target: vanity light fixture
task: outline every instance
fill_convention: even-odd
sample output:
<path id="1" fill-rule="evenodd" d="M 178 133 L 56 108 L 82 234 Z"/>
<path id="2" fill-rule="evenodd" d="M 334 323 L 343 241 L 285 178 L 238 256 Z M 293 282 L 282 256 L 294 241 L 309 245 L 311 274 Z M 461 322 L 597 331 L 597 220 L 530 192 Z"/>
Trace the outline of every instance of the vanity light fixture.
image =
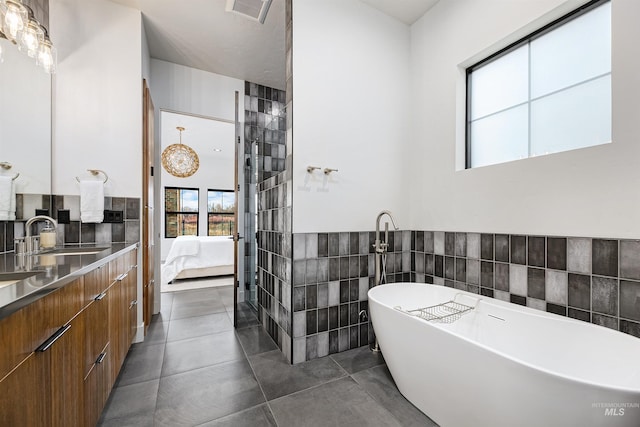
<path id="1" fill-rule="evenodd" d="M 7 39 L 15 43 L 19 31 L 23 29 L 28 22 L 29 16 L 29 11 L 25 5 L 19 0 L 0 0 L 0 29 Z"/>
<path id="2" fill-rule="evenodd" d="M 22 3 L 22 0 L 0 0 L 0 37 L 4 37 L 15 44 L 17 44 L 20 51 L 26 52 L 28 56 L 35 59 L 37 65 L 42 67 L 44 71 L 51 74 L 55 72 L 57 58 L 56 51 L 49 38 L 46 29 L 35 20 L 33 12 L 30 8 Z M 2 60 L 2 52 L 0 49 L 0 63 Z"/>
<path id="3" fill-rule="evenodd" d="M 26 24 L 17 34 L 17 39 L 18 49 L 21 51 L 26 52 L 29 57 L 35 58 L 41 43 L 44 43 L 44 28 L 32 17 L 33 13 L 30 11 L 30 19 Z"/>
<path id="4" fill-rule="evenodd" d="M 176 127 L 180 134 L 180 142 L 169 146 L 162 152 L 161 159 L 162 164 L 166 171 L 172 175 L 177 177 L 184 178 L 191 176 L 199 169 L 199 159 L 197 153 L 190 147 L 182 143 L 182 132 L 186 129 L 183 127 Z"/>
<path id="5" fill-rule="evenodd" d="M 50 74 L 54 74 L 56 71 L 57 57 L 57 53 L 56 49 L 51 42 L 47 34 L 45 33 L 44 41 L 40 44 L 37 51 L 36 60 L 36 65 L 43 67 L 44 71 Z"/>

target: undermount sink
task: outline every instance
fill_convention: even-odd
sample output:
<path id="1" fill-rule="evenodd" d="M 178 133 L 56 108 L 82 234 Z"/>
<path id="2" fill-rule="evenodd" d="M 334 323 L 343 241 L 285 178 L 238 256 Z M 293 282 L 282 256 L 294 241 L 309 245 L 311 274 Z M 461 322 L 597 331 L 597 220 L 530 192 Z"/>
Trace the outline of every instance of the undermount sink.
<path id="1" fill-rule="evenodd" d="M 73 255 L 87 255 L 96 254 L 110 248 L 106 247 L 71 247 L 69 248 L 57 248 L 49 250 L 45 250 L 41 251 L 38 255 L 58 256 Z"/>
<path id="2" fill-rule="evenodd" d="M 0 287 L 11 285 L 17 282 L 37 274 L 39 272 L 8 272 L 6 273 L 0 273 Z"/>

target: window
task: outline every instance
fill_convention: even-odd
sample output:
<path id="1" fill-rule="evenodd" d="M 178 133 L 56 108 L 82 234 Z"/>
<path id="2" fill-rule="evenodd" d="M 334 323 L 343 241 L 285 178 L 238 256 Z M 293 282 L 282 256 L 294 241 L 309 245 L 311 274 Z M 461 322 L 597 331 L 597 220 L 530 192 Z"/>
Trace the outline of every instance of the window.
<path id="1" fill-rule="evenodd" d="M 467 69 L 467 91 L 466 168 L 472 168 L 607 143 L 611 141 L 611 1 L 593 1 Z"/>
<path id="2" fill-rule="evenodd" d="M 208 236 L 222 236 L 233 235 L 235 227 L 235 204 L 236 198 L 234 192 L 229 190 L 208 190 Z"/>
<path id="3" fill-rule="evenodd" d="M 165 187 L 165 238 L 174 238 L 181 235 L 198 235 L 198 189 L 186 188 Z"/>

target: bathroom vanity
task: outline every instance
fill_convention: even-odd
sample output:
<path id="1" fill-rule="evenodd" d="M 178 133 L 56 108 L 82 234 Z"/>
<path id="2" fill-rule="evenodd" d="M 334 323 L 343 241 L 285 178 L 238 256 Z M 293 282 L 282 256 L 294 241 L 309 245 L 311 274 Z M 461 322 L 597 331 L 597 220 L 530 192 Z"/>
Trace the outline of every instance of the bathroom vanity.
<path id="1" fill-rule="evenodd" d="M 11 253 L 0 256 L 0 425 L 15 426 L 95 426 L 136 333 L 137 323 L 137 244 L 110 244 L 99 248 L 87 247 L 63 248 L 36 255 L 28 255 L 29 269 L 20 264 L 28 261 Z"/>

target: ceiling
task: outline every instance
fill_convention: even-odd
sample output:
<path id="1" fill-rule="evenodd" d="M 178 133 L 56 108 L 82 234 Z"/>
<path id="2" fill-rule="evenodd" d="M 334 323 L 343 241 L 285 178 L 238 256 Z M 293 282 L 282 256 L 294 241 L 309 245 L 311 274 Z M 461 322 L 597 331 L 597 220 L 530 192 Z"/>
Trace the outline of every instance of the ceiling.
<path id="1" fill-rule="evenodd" d="M 112 0 L 110 1 L 141 10 L 151 57 L 284 90 L 285 86 L 285 0 L 273 0 L 264 24 L 225 11 L 226 0 Z M 413 23 L 439 0 L 359 0 L 408 25 Z"/>

